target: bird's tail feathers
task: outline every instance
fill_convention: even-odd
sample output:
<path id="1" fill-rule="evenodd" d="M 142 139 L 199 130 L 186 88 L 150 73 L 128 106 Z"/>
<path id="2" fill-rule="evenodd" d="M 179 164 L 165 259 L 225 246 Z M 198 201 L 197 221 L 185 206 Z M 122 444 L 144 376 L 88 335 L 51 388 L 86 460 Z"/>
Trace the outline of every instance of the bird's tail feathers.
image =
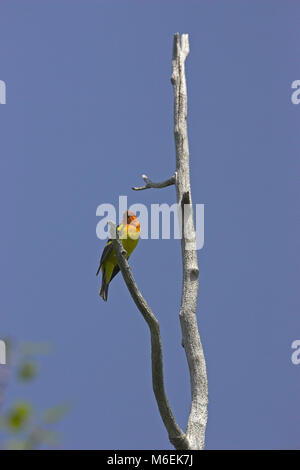
<path id="1" fill-rule="evenodd" d="M 108 289 L 109 285 L 105 280 L 105 270 L 104 270 L 102 278 L 102 282 L 99 294 L 103 299 L 105 301 L 107 301 L 108 297 Z"/>

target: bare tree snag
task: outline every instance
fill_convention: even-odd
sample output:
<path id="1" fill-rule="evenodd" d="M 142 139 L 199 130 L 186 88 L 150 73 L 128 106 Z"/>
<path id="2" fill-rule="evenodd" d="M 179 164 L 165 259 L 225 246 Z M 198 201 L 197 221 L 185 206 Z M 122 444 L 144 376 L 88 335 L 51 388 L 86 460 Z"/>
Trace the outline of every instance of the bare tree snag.
<path id="1" fill-rule="evenodd" d="M 191 395 L 191 406 L 186 433 L 182 431 L 176 422 L 167 398 L 164 386 L 162 348 L 159 325 L 158 321 L 140 292 L 135 281 L 126 257 L 126 253 L 116 231 L 115 225 L 111 223 L 111 235 L 119 266 L 128 289 L 136 305 L 142 314 L 149 327 L 151 338 L 152 376 L 153 388 L 161 417 L 168 432 L 170 441 L 176 449 L 204 449 L 205 443 L 205 434 L 207 419 L 208 389 L 205 358 L 199 334 L 196 313 L 198 296 L 199 274 L 196 246 L 196 236 L 194 227 L 190 180 L 189 153 L 187 129 L 187 94 L 185 74 L 185 60 L 189 53 L 189 43 L 187 34 L 182 34 L 181 41 L 178 32 L 174 37 L 171 81 L 174 89 L 174 130 L 176 154 L 176 171 L 174 176 L 161 183 L 154 183 L 145 175 L 141 176 L 147 185 L 131 188 L 135 190 L 142 190 L 150 188 L 161 188 L 174 184 L 176 188 L 177 200 L 182 226 L 182 235 L 181 244 L 183 272 L 181 306 L 179 315 L 182 333 L 182 341 L 186 355 L 190 373 Z"/>
<path id="2" fill-rule="evenodd" d="M 207 419 L 208 389 L 205 358 L 198 329 L 196 313 L 197 307 L 199 280 L 199 272 L 195 240 L 196 236 L 194 227 L 190 180 L 189 151 L 187 129 L 187 93 L 185 73 L 185 60 L 189 53 L 189 42 L 187 33 L 182 35 L 180 44 L 179 34 L 174 35 L 172 67 L 173 71 L 171 80 L 174 88 L 174 130 L 176 153 L 176 183 L 177 203 L 184 211 L 182 218 L 185 224 L 181 238 L 183 276 L 181 305 L 179 314 L 182 332 L 182 337 L 190 373 L 192 403 L 186 433 L 191 449 L 203 449 L 205 444 L 205 434 Z"/>

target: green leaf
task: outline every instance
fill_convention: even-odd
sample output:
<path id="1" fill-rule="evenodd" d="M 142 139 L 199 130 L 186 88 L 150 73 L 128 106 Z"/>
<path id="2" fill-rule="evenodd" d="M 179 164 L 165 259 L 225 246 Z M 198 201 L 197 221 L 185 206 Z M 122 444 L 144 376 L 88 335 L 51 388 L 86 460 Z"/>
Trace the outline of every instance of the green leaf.
<path id="1" fill-rule="evenodd" d="M 22 355 L 29 356 L 37 356 L 49 353 L 51 349 L 51 345 L 49 343 L 45 342 L 37 343 L 25 342 L 20 345 L 20 352 Z"/>
<path id="2" fill-rule="evenodd" d="M 7 440 L 4 444 L 4 448 L 7 450 L 26 450 L 26 441 L 24 440 L 17 440 L 13 439 L 11 440 Z"/>
<path id="3" fill-rule="evenodd" d="M 36 363 L 32 361 L 26 361 L 21 364 L 17 372 L 18 378 L 23 381 L 28 382 L 26 381 L 30 381 L 36 377 L 38 369 Z"/>
<path id="4" fill-rule="evenodd" d="M 48 409 L 43 413 L 43 419 L 45 423 L 50 424 L 55 422 L 59 420 L 66 415 L 69 410 L 70 406 L 66 403 L 62 403 L 62 404 L 56 406 Z"/>
<path id="5" fill-rule="evenodd" d="M 16 432 L 22 431 L 26 426 L 29 422 L 32 415 L 32 409 L 30 405 L 26 402 L 20 402 L 16 404 L 7 412 L 5 421 L 7 426 L 11 431 Z"/>

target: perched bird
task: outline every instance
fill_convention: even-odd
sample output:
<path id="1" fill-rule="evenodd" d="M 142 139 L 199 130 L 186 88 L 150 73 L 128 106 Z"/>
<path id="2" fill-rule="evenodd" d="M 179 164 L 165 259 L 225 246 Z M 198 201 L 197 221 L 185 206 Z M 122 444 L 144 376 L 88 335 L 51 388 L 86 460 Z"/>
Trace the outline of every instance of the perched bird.
<path id="1" fill-rule="evenodd" d="M 101 268 L 102 274 L 102 282 L 100 291 L 100 295 L 104 301 L 107 301 L 108 295 L 108 288 L 111 281 L 117 274 L 120 270 L 112 244 L 112 240 L 109 239 L 104 248 L 96 275 L 98 275 Z M 130 211 L 126 211 L 123 215 L 122 224 L 117 226 L 118 234 L 127 253 L 126 257 L 129 258 L 129 257 L 136 247 L 140 236 L 140 224 L 134 212 Z"/>

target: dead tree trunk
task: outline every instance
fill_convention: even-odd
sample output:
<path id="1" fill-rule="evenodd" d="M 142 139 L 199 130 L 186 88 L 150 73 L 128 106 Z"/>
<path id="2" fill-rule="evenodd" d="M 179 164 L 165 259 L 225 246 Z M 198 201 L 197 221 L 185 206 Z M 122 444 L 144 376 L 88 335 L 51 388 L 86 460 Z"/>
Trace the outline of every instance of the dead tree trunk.
<path id="1" fill-rule="evenodd" d="M 126 257 L 126 253 L 116 231 L 115 225 L 111 223 L 111 235 L 119 266 L 132 298 L 149 326 L 151 338 L 152 368 L 152 376 L 153 388 L 161 416 L 169 436 L 170 441 L 176 449 L 203 449 L 205 445 L 205 434 L 207 418 L 208 391 L 205 358 L 198 329 L 196 313 L 198 296 L 199 274 L 196 246 L 196 236 L 194 227 L 190 180 L 189 151 L 187 129 L 187 94 L 185 74 L 185 60 L 189 53 L 189 43 L 187 34 L 183 34 L 181 39 L 177 33 L 174 37 L 172 66 L 173 70 L 171 79 L 174 90 L 174 130 L 176 153 L 176 170 L 174 175 L 167 180 L 160 183 L 154 183 L 146 175 L 142 175 L 146 184 L 141 187 L 134 187 L 133 190 L 142 190 L 150 188 L 162 188 L 174 184 L 176 188 L 177 200 L 182 230 L 181 244 L 183 275 L 181 304 L 179 316 L 182 330 L 182 342 L 186 355 L 190 373 L 191 395 L 191 406 L 186 433 L 182 431 L 176 422 L 167 398 L 164 386 L 162 349 L 159 325 L 158 321 L 139 290 L 133 276 Z"/>

